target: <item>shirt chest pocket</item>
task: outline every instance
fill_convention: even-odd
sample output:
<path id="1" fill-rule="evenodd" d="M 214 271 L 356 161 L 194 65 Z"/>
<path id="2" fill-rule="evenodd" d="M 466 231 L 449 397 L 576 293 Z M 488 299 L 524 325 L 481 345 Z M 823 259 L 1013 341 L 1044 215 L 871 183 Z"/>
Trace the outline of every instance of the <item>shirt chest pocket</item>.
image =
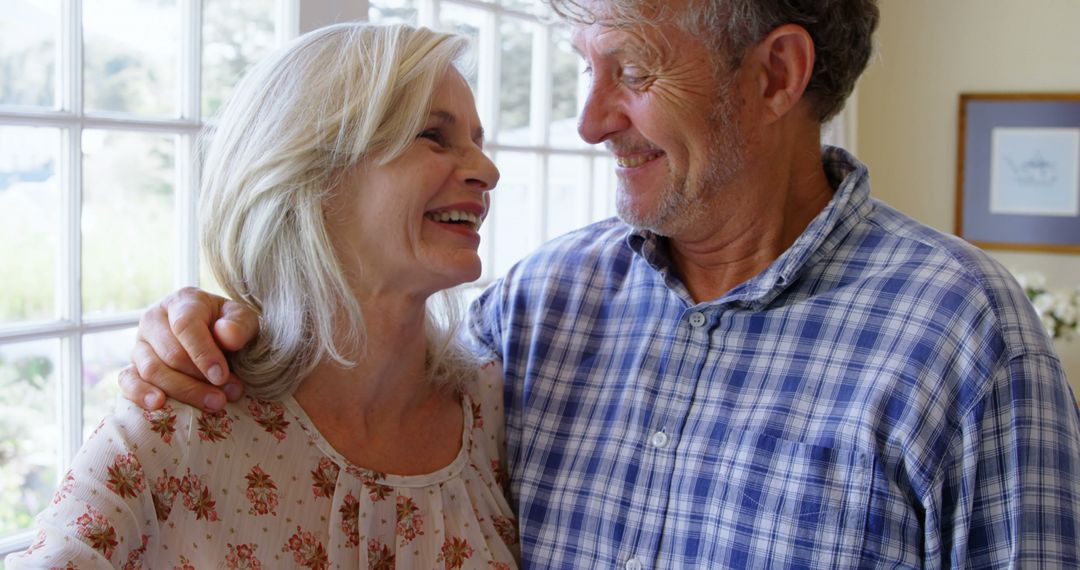
<path id="1" fill-rule="evenodd" d="M 731 434 L 722 441 L 713 443 L 705 462 L 715 462 L 710 469 L 714 477 L 703 518 L 710 537 L 706 539 L 708 558 L 723 566 L 762 567 L 847 568 L 857 564 L 868 514 L 871 460 L 867 453 L 849 449 L 811 445 L 778 438 L 765 434 L 745 431 Z"/>

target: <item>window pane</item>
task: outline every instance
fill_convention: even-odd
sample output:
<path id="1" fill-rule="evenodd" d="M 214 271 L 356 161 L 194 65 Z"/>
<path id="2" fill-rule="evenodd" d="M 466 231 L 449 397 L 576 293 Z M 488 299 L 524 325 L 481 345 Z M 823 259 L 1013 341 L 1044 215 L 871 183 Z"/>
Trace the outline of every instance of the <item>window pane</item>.
<path id="1" fill-rule="evenodd" d="M 61 134 L 55 129 L 26 127 L 0 126 L 0 245 L 0 267 L 8 268 L 0 282 L 0 324 L 7 322 L 50 319 L 56 317 L 55 290 L 58 247 L 63 219 L 57 170 Z"/>
<path id="2" fill-rule="evenodd" d="M 176 137 L 170 135 L 94 130 L 86 130 L 83 137 L 84 165 L 84 185 L 82 218 L 83 292 L 84 312 L 90 314 L 135 310 L 147 305 L 174 288 L 176 238 L 174 197 L 175 173 L 174 164 Z"/>
<path id="3" fill-rule="evenodd" d="M 233 87 L 249 66 L 272 49 L 276 42 L 274 20 L 277 0 L 203 0 L 202 102 L 201 106 L 203 117 L 209 117 L 216 113 L 231 92 Z"/>
<path id="4" fill-rule="evenodd" d="M 500 4 L 508 8 L 530 13 L 540 13 L 542 4 L 536 0 L 500 0 Z"/>
<path id="5" fill-rule="evenodd" d="M 56 0 L 0 0 L 0 60 L 0 104 L 51 107 L 56 106 L 55 91 L 60 2 Z"/>
<path id="6" fill-rule="evenodd" d="M 615 161 L 609 157 L 597 157 L 593 159 L 593 182 L 592 186 L 593 196 L 591 221 L 598 221 L 617 215 L 616 205 L 617 183 L 617 178 L 615 174 Z"/>
<path id="7" fill-rule="evenodd" d="M 552 146 L 561 147 L 579 147 L 584 145 L 577 132 L 577 127 L 579 81 L 583 76 L 580 70 L 580 57 L 572 50 L 569 29 L 563 26 L 557 26 L 552 29 L 551 35 L 553 44 L 551 52 L 552 98 L 551 123 L 549 127 L 549 139 Z"/>
<path id="8" fill-rule="evenodd" d="M 532 139 L 530 128 L 530 110 L 533 37 L 532 26 L 522 21 L 512 18 L 507 18 L 502 21 L 500 29 L 501 63 L 500 68 L 499 103 L 500 104 L 498 141 L 505 144 L 529 144 Z"/>
<path id="9" fill-rule="evenodd" d="M 418 19 L 416 0 L 379 0 L 370 2 L 369 9 L 369 17 L 370 21 L 381 24 L 398 23 L 405 23 L 416 25 Z"/>
<path id="10" fill-rule="evenodd" d="M 57 371 L 59 348 L 58 341 L 49 340 L 0 345 L 0 537 L 6 537 L 32 527 L 32 517 L 49 503 L 57 484 L 60 455 L 59 445 L 62 436 L 59 416 Z"/>
<path id="11" fill-rule="evenodd" d="M 104 111 L 163 116 L 177 116 L 179 98 L 177 87 L 180 15 L 175 0 L 96 0 L 83 3 L 84 25 L 84 82 L 85 108 L 90 111 Z"/>
<path id="12" fill-rule="evenodd" d="M 440 12 L 441 28 L 447 31 L 460 34 L 471 38 L 469 50 L 464 59 L 464 69 L 467 73 L 466 78 L 474 94 L 477 89 L 478 46 L 480 45 L 481 25 L 488 18 L 485 11 L 448 3 L 442 3 Z"/>
<path id="13" fill-rule="evenodd" d="M 497 188 L 492 194 L 492 212 L 490 220 L 494 253 L 493 276 L 501 276 L 516 262 L 538 245 L 540 213 L 534 206 L 537 189 L 535 170 L 536 156 L 530 153 L 499 152 L 494 159 L 502 174 Z"/>
<path id="14" fill-rule="evenodd" d="M 136 328 L 85 335 L 82 342 L 83 374 L 83 440 L 87 439 L 103 418 L 113 412 L 116 400 L 120 393 L 117 377 L 121 369 L 130 364 L 130 353 L 135 340 Z"/>
<path id="15" fill-rule="evenodd" d="M 584 187 L 587 182 L 587 158 L 579 156 L 553 155 L 548 158 L 548 186 L 545 193 L 547 208 L 547 222 L 545 239 L 549 239 L 585 225 L 589 221 L 589 204 L 590 198 L 588 189 Z"/>

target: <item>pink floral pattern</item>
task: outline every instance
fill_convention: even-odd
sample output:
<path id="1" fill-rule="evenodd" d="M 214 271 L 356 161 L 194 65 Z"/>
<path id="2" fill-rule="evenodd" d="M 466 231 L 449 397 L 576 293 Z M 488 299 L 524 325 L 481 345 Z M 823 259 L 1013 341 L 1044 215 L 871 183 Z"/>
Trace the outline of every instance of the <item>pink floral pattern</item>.
<path id="1" fill-rule="evenodd" d="M 128 553 L 127 560 L 121 570 L 139 570 L 143 568 L 143 559 L 145 555 L 149 539 L 148 535 L 141 535 L 141 545 Z"/>
<path id="2" fill-rule="evenodd" d="M 196 520 L 219 521 L 218 515 L 215 509 L 216 503 L 212 498 L 209 491 L 201 478 L 191 473 L 189 468 L 187 474 L 180 481 L 180 491 L 183 496 L 183 505 L 189 510 L 196 514 Z"/>
<path id="3" fill-rule="evenodd" d="M 106 559 L 110 561 L 118 542 L 118 537 L 115 529 L 107 518 L 93 507 L 87 504 L 86 512 L 77 518 L 73 523 L 76 528 L 77 535 L 83 539 L 95 550 L 101 553 Z"/>
<path id="4" fill-rule="evenodd" d="M 29 547 L 27 551 L 23 553 L 23 556 L 28 556 L 32 554 L 37 550 L 41 548 L 45 545 L 46 541 L 46 534 L 44 530 L 39 530 L 36 536 L 33 544 Z"/>
<path id="5" fill-rule="evenodd" d="M 106 485 L 108 489 L 122 498 L 132 498 L 146 489 L 146 481 L 138 458 L 132 452 L 125 455 L 116 455 L 112 466 L 107 467 L 108 479 Z"/>
<path id="6" fill-rule="evenodd" d="M 285 430 L 291 423 L 285 419 L 285 408 L 279 403 L 252 399 L 248 405 L 248 409 L 255 421 L 267 432 L 280 441 L 284 440 L 286 436 Z"/>
<path id="7" fill-rule="evenodd" d="M 482 430 L 484 425 L 484 420 L 481 405 L 477 402 L 473 402 L 471 407 L 473 423 L 473 430 Z"/>
<path id="8" fill-rule="evenodd" d="M 227 545 L 228 551 L 226 555 L 226 568 L 230 570 L 262 570 L 262 565 L 261 561 L 255 557 L 256 544 L 246 544 L 234 545 L 230 543 Z"/>
<path id="9" fill-rule="evenodd" d="M 53 504 L 58 504 L 65 499 L 72 490 L 74 486 L 74 480 L 73 471 L 69 469 L 63 479 L 61 484 L 53 498 Z"/>
<path id="10" fill-rule="evenodd" d="M 410 542 L 420 535 L 424 535 L 423 526 L 424 522 L 423 518 L 420 514 L 420 510 L 415 504 L 413 500 L 404 496 L 397 496 L 397 515 L 396 534 L 406 543 Z"/>
<path id="11" fill-rule="evenodd" d="M 347 472 L 360 480 L 362 484 L 368 491 L 370 500 L 374 502 L 383 501 L 393 493 L 393 488 L 380 483 L 386 476 L 385 474 L 370 470 L 357 468 L 351 465 L 347 467 Z"/>
<path id="12" fill-rule="evenodd" d="M 168 519 L 172 509 L 176 495 L 180 493 L 181 481 L 179 478 L 169 475 L 168 471 L 163 471 L 162 475 L 155 480 L 153 489 L 151 493 L 153 503 L 155 508 L 157 519 L 162 522 Z"/>
<path id="13" fill-rule="evenodd" d="M 346 539 L 347 546 L 352 547 L 358 547 L 360 543 L 359 532 L 359 526 L 360 504 L 356 497 L 350 492 L 344 497 L 343 502 L 339 510 L 341 517 L 340 528 Z"/>
<path id="14" fill-rule="evenodd" d="M 368 570 L 394 570 L 396 556 L 389 546 L 375 539 L 368 540 Z"/>
<path id="15" fill-rule="evenodd" d="M 464 395 L 463 411 L 471 428 L 462 442 L 465 462 L 424 475 L 398 476 L 356 466 L 336 454 L 293 399 L 269 403 L 250 400 L 228 404 L 224 413 L 209 414 L 173 401 L 162 411 L 148 413 L 124 403 L 115 417 L 107 419 L 77 455 L 41 520 L 69 521 L 68 540 L 44 530 L 19 561 L 33 568 L 88 568 L 107 558 L 114 567 L 180 570 L 203 568 L 254 569 L 285 567 L 307 569 L 336 568 L 511 569 L 518 550 L 516 524 L 496 482 L 505 480 L 498 458 L 502 440 L 501 385 L 490 381 L 475 384 L 482 396 Z"/>
<path id="16" fill-rule="evenodd" d="M 294 562 L 299 565 L 314 570 L 324 570 L 328 568 L 329 562 L 325 548 L 313 533 L 303 530 L 298 525 L 296 534 L 290 537 L 286 545 L 282 548 L 282 552 L 292 552 Z"/>
<path id="17" fill-rule="evenodd" d="M 510 545 L 515 545 L 519 542 L 516 520 L 511 517 L 492 515 L 492 522 L 498 534 L 505 544 Z"/>
<path id="18" fill-rule="evenodd" d="M 276 491 L 277 487 L 270 476 L 257 463 L 245 477 L 247 484 L 246 496 L 251 505 L 247 513 L 254 515 L 277 515 L 276 508 L 278 504 L 278 495 Z"/>
<path id="19" fill-rule="evenodd" d="M 324 457 L 319 460 L 318 465 L 311 473 L 312 479 L 312 491 L 315 497 L 329 498 L 333 496 L 340 469 L 331 459 Z"/>
<path id="20" fill-rule="evenodd" d="M 176 415 L 175 410 L 170 404 L 166 403 L 161 409 L 154 411 L 147 411 L 143 412 L 143 416 L 150 425 L 150 430 L 159 435 L 164 443 L 171 445 L 172 441 L 172 437 L 176 430 Z"/>
<path id="21" fill-rule="evenodd" d="M 466 560 L 472 557 L 474 550 L 469 544 L 467 540 L 456 537 L 448 537 L 445 541 L 442 547 L 437 561 L 445 563 L 445 570 L 456 570 L 462 568 Z"/>
<path id="22" fill-rule="evenodd" d="M 202 412 L 198 420 L 198 436 L 202 441 L 213 442 L 222 441 L 228 437 L 231 432 L 232 421 L 229 419 L 225 410 L 221 410 L 213 413 Z"/>

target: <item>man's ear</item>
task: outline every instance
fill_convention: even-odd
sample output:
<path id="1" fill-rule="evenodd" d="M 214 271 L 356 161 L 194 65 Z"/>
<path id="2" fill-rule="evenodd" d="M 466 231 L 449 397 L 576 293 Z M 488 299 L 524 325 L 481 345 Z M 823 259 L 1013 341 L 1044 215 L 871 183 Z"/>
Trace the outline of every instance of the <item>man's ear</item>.
<path id="1" fill-rule="evenodd" d="M 756 95 L 762 108 L 766 112 L 765 123 L 772 123 L 786 115 L 802 99 L 812 74 L 815 58 L 815 52 L 813 40 L 805 28 L 794 24 L 786 24 L 775 29 L 751 49 L 749 67 L 744 67 L 744 72 L 749 71 L 756 76 Z"/>

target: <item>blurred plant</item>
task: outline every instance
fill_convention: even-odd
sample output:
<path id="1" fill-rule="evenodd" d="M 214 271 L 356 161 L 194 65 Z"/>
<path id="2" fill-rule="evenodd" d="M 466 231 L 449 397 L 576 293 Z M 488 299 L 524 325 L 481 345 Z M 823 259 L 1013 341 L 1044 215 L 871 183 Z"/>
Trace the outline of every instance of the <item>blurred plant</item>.
<path id="1" fill-rule="evenodd" d="M 1031 301 L 1045 328 L 1052 339 L 1060 339 L 1069 340 L 1080 332 L 1080 285 L 1072 290 L 1060 289 L 1047 289 L 1045 276 L 1039 272 L 1013 273 Z"/>

